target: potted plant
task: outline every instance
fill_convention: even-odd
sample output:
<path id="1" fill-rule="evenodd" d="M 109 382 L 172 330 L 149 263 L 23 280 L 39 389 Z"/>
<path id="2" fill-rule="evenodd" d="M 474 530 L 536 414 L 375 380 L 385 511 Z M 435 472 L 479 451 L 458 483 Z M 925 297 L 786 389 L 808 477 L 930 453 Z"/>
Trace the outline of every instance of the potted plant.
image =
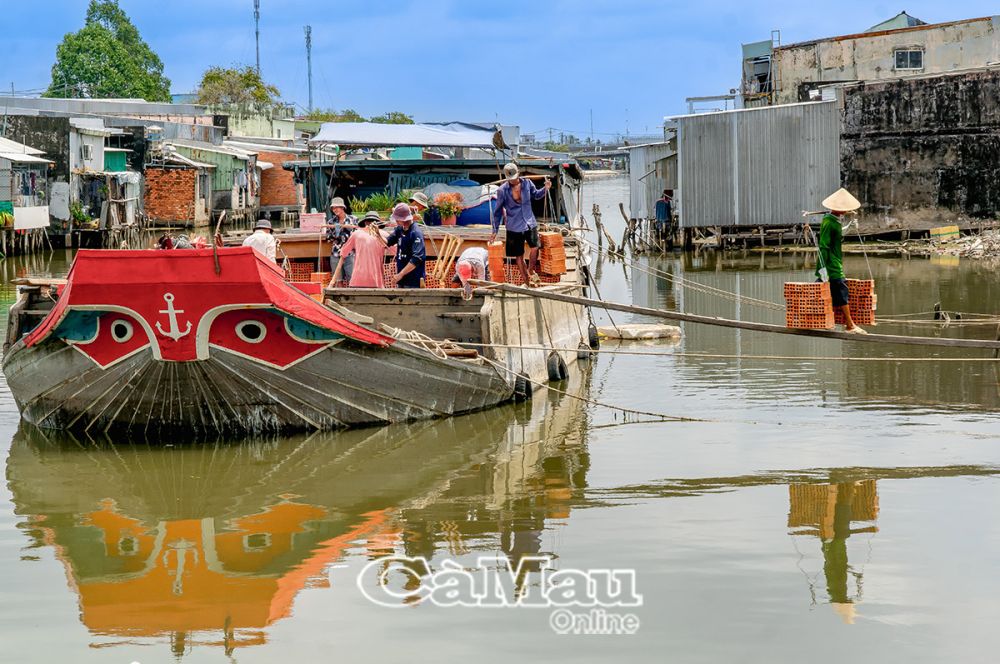
<path id="1" fill-rule="evenodd" d="M 463 198 L 461 194 L 456 192 L 452 193 L 443 192 L 434 196 L 434 205 L 437 209 L 440 215 L 442 225 L 455 225 L 457 218 L 461 213 L 463 209 Z"/>

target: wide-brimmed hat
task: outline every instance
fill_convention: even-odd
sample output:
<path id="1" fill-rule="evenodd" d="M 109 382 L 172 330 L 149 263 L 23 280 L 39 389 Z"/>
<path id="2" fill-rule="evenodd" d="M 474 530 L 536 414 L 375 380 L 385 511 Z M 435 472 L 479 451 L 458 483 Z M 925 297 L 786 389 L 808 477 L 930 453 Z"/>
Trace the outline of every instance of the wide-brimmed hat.
<path id="1" fill-rule="evenodd" d="M 430 208 L 430 202 L 427 196 L 422 192 L 415 192 L 409 197 L 409 201 L 417 203 L 425 208 Z"/>
<path id="2" fill-rule="evenodd" d="M 822 206 L 833 211 L 846 212 L 857 210 L 861 207 L 861 204 L 848 190 L 841 188 L 822 201 Z"/>
<path id="3" fill-rule="evenodd" d="M 330 207 L 331 209 L 337 207 L 342 208 L 346 210 L 346 205 L 342 197 L 335 197 L 331 200 Z"/>
<path id="4" fill-rule="evenodd" d="M 255 223 L 254 229 L 265 229 L 272 230 L 272 225 L 270 221 L 266 219 L 260 219 Z"/>
<path id="5" fill-rule="evenodd" d="M 410 222 L 413 220 L 413 216 L 409 206 L 407 203 L 398 203 L 393 209 L 391 217 L 393 221 L 399 222 Z"/>
<path id="6" fill-rule="evenodd" d="M 506 164 L 503 168 L 503 173 L 506 180 L 511 181 L 516 180 L 519 176 L 519 170 L 516 164 L 512 162 Z"/>
<path id="7" fill-rule="evenodd" d="M 382 220 L 378 212 L 374 211 L 367 211 L 359 223 L 363 223 L 363 225 L 367 225 L 367 223 L 380 223 Z"/>

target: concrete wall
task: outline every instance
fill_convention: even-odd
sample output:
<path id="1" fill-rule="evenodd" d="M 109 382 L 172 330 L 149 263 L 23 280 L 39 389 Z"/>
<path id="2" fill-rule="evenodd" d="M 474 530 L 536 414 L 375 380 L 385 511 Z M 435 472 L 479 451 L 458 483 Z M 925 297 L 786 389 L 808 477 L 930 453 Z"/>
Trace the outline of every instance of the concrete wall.
<path id="1" fill-rule="evenodd" d="M 829 83 L 841 81 L 869 81 L 891 79 L 923 73 L 930 74 L 983 66 L 1000 60 L 1000 16 L 882 32 L 868 33 L 795 44 L 775 49 L 773 55 L 774 78 L 777 86 L 776 102 L 785 103 L 809 100 L 808 89 L 816 83 Z M 895 50 L 899 48 L 922 48 L 924 68 L 920 71 L 895 69 Z"/>
<path id="2" fill-rule="evenodd" d="M 195 219 L 196 184 L 198 170 L 189 168 L 165 168 L 147 167 L 145 174 L 145 211 L 151 222 L 174 222 L 193 223 Z"/>
<path id="3" fill-rule="evenodd" d="M 843 184 L 864 203 L 863 213 L 869 220 L 884 226 L 896 223 L 911 227 L 934 226 L 966 218 L 1000 218 L 1000 68 L 978 72 L 846 86 L 842 91 L 843 116 L 841 167 Z"/>

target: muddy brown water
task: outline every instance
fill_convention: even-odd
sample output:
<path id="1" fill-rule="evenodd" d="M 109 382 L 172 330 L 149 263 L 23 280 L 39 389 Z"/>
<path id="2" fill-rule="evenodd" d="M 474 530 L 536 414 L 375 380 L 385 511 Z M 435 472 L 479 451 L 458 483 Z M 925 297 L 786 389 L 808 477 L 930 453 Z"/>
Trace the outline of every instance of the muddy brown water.
<path id="1" fill-rule="evenodd" d="M 998 645 L 1000 528 L 992 513 L 1000 498 L 999 368 L 988 353 L 826 341 L 687 325 L 679 345 L 605 343 L 604 347 L 673 355 L 604 355 L 574 370 L 564 395 L 539 393 L 532 402 L 448 420 L 265 441 L 170 446 L 170 441 L 88 441 L 40 432 L 22 424 L 6 386 L 0 386 L 0 437 L 7 477 L 0 495 L 0 660 L 14 662 L 293 662 L 365 657 L 374 661 L 506 661 L 533 656 L 544 661 L 822 661 L 987 661 Z M 363 570 L 390 555 L 423 556 L 438 571 L 449 561 L 478 570 L 480 557 L 522 560 L 546 554 L 558 570 L 633 569 L 642 606 L 609 608 L 607 613 L 635 615 L 639 629 L 630 635 L 556 634 L 552 608 L 448 607 L 392 597 L 383 607 L 365 597 L 383 587 Z M 936 302 L 953 311 L 1000 313 L 1000 285 L 991 267 L 973 261 L 871 259 L 883 318 L 930 311 Z M 640 266 L 740 295 L 777 303 L 784 281 L 810 279 L 810 258 L 748 254 L 687 254 L 640 261 Z M 782 312 L 688 287 L 607 259 L 596 266 L 604 298 L 727 317 L 780 323 Z M 69 255 L 4 261 L 4 308 L 12 300 L 14 275 L 65 273 Z M 627 195 L 627 183 L 612 178 L 586 184 L 584 210 L 597 200 L 619 234 L 612 212 Z M 994 327 L 883 324 L 878 331 L 994 338 Z M 700 418 L 704 422 L 625 422 L 625 417 L 572 396 L 644 410 Z M 385 585 L 403 593 L 419 589 L 421 576 L 398 574 Z M 848 257 L 848 272 L 865 276 L 864 258 Z M 517 588 L 527 593 L 542 576 L 529 571 Z M 641 321 L 615 313 L 615 322 Z"/>

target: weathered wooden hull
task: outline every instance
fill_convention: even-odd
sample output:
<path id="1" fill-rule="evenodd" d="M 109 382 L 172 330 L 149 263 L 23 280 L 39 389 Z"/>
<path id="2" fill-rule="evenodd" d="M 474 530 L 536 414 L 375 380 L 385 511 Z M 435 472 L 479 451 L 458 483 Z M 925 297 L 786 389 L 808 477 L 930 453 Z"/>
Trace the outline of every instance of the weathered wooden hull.
<path id="1" fill-rule="evenodd" d="M 511 399 L 512 387 L 492 365 L 441 359 L 423 350 L 400 344 L 385 348 L 365 346 L 348 341 L 329 347 L 284 370 L 267 366 L 221 349 L 213 349 L 209 359 L 192 362 L 172 362 L 154 359 L 148 349 L 105 369 L 70 346 L 54 341 L 31 348 L 14 346 L 3 363 L 8 382 L 26 420 L 40 427 L 85 431 L 127 431 L 146 434 L 254 435 L 307 430 L 324 430 L 441 417 L 490 407 Z"/>

